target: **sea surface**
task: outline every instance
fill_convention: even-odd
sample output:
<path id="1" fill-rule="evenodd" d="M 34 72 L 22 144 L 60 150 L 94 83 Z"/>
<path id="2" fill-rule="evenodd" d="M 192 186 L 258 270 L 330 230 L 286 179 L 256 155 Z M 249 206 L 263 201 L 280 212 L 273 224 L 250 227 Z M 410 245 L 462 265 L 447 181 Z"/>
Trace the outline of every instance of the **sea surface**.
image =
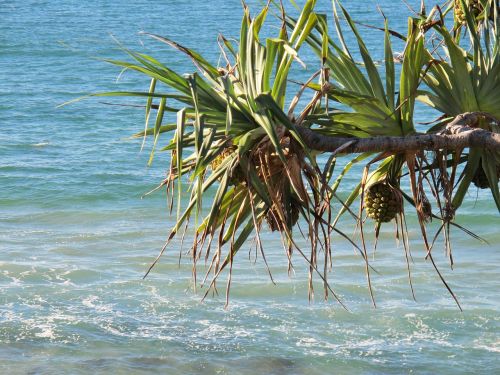
<path id="1" fill-rule="evenodd" d="M 176 1 L 115 0 L 1 1 L 0 6 L 0 374 L 147 374 L 489 374 L 500 373 L 500 247 L 499 216 L 488 193 L 471 190 L 468 202 L 461 208 L 458 222 L 490 242 L 480 243 L 457 229 L 452 230 L 455 270 L 450 269 L 440 242 L 435 251 L 436 261 L 465 310 L 461 313 L 425 257 L 414 215 L 409 217 L 416 302 L 411 297 L 402 247 L 394 240 L 392 225 L 384 226 L 373 265 L 380 274 L 372 274 L 377 309 L 371 305 L 362 260 L 345 240 L 334 237 L 334 269 L 329 279 L 350 311 L 345 311 L 334 300 L 324 301 L 319 281 L 313 302 L 307 300 L 307 265 L 297 255 L 294 259 L 295 273 L 288 276 L 286 259 L 278 236 L 265 230 L 263 238 L 276 285 L 269 280 L 263 261 L 240 251 L 235 265 L 229 307 L 225 309 L 225 281 L 220 282 L 220 295 L 201 300 L 205 290 L 193 291 L 188 256 L 178 260 L 180 242 L 174 241 L 154 271 L 143 281 L 142 276 L 160 249 L 173 222 L 163 192 L 140 198 L 160 182 L 168 166 L 168 154 L 158 154 L 151 168 L 146 167 L 150 143 L 141 154 L 139 141 L 128 137 L 142 128 L 144 115 L 141 108 L 108 105 L 102 102 L 143 104 L 132 100 L 90 99 L 58 108 L 63 103 L 88 93 L 113 90 L 145 90 L 149 83 L 140 75 L 120 71 L 100 59 L 126 57 L 118 44 L 155 56 L 183 74 L 195 71 L 189 60 L 169 48 L 138 33 L 144 31 L 166 35 L 203 53 L 215 64 L 219 58 L 216 36 L 220 32 L 229 37 L 238 37 L 242 8 L 239 0 Z M 403 1 L 344 1 L 354 18 L 366 24 L 384 25 L 376 6 L 380 5 L 395 30 L 405 33 L 409 11 Z M 375 56 L 382 56 L 381 32 L 360 28 Z M 309 52 L 304 50 L 303 59 L 309 67 L 298 75 L 308 76 L 318 68 Z M 331 1 L 318 0 L 319 8 L 331 16 Z M 434 114 L 423 108 L 419 112 L 421 121 L 431 120 Z M 352 234 L 352 222 L 346 221 L 340 227 Z M 348 179 L 347 188 L 355 183 L 359 170 Z M 255 0 L 250 4 L 254 13 L 261 7 Z"/>

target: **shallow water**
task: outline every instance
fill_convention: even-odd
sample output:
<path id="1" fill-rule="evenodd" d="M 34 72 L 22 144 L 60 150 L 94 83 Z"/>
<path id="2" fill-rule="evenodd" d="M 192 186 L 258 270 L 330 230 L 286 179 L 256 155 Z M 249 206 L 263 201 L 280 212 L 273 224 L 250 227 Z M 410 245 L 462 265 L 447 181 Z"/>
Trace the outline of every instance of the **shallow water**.
<path id="1" fill-rule="evenodd" d="M 380 274 L 372 277 L 378 308 L 371 307 L 361 259 L 344 240 L 336 240 L 332 284 L 351 311 L 346 313 L 334 301 L 323 303 L 321 285 L 317 285 L 315 302 L 308 303 L 306 265 L 295 257 L 296 274 L 289 278 L 279 238 L 268 233 L 263 235 L 276 286 L 269 281 L 261 258 L 254 264 L 243 250 L 235 268 L 229 309 L 224 309 L 224 288 L 221 282 L 221 295 L 200 302 L 204 292 L 192 293 L 188 259 L 177 265 L 179 242 L 174 242 L 165 258 L 146 281 L 141 278 L 163 242 L 172 219 L 166 212 L 164 196 L 159 193 L 141 201 L 140 197 L 163 178 L 168 155 L 159 155 L 152 168 L 146 168 L 147 152 L 139 153 L 140 142 L 125 139 L 142 127 L 143 112 L 132 108 L 107 106 L 94 99 L 56 109 L 57 105 L 91 91 L 145 89 L 147 82 L 131 73 L 116 81 L 119 71 L 93 58 L 123 58 L 111 34 L 130 47 L 155 54 L 182 72 L 194 71 L 189 62 L 166 47 L 137 35 L 140 30 L 164 34 L 207 54 L 212 61 L 217 61 L 216 32 L 237 36 L 241 11 L 239 1 L 167 2 L 65 1 L 0 2 L 0 259 L 0 373 L 203 373 L 207 374 L 440 373 L 494 373 L 500 371 L 498 268 L 500 264 L 498 215 L 487 194 L 481 193 L 463 208 L 460 223 L 487 239 L 491 245 L 481 244 L 457 230 L 453 231 L 456 267 L 451 272 L 441 251 L 435 252 L 440 267 L 462 303 L 465 312 L 460 313 L 424 256 L 416 226 L 412 226 L 413 273 L 417 302 L 413 302 L 407 281 L 403 250 L 396 245 L 389 228 L 385 228 L 373 264 Z M 345 2 L 358 21 L 381 24 L 374 1 Z M 406 29 L 405 4 L 383 0 L 379 2 L 398 30 Z M 380 55 L 379 34 L 364 30 L 369 44 Z M 320 2 L 329 13 L 329 2 Z"/>

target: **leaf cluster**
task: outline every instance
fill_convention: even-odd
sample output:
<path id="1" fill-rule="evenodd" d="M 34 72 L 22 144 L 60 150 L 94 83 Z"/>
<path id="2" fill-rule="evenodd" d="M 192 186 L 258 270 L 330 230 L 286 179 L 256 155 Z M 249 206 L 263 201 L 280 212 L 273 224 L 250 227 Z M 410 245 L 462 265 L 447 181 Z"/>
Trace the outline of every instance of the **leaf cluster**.
<path id="1" fill-rule="evenodd" d="M 480 149 L 444 150 L 431 154 L 419 152 L 352 155 L 344 168 L 336 168 L 342 148 L 324 158 L 308 147 L 298 129 L 307 128 L 319 136 L 349 137 L 408 136 L 420 132 L 414 122 L 416 100 L 441 112 L 440 118 L 424 130 L 430 134 L 440 132 L 454 116 L 467 112 L 485 112 L 484 120 L 474 125 L 497 132 L 500 115 L 500 71 L 498 10 L 493 1 L 485 1 L 483 17 L 475 17 L 462 0 L 461 7 L 466 23 L 455 23 L 452 29 L 447 29 L 445 20 L 453 6 L 443 12 L 437 5 L 427 14 L 423 7 L 416 17 L 409 17 L 406 35 L 390 30 L 388 18 L 380 29 L 384 50 L 383 66 L 377 65 L 348 10 L 335 0 L 332 8 L 334 33 L 330 31 L 327 15 L 315 12 L 316 0 L 307 0 L 296 18 L 289 15 L 282 4 L 271 1 L 253 18 L 245 4 L 238 43 L 221 35 L 218 39 L 222 63 L 214 66 L 199 53 L 162 36 L 146 34 L 159 42 L 167 44 L 190 58 L 197 71 L 183 76 L 153 57 L 123 48 L 130 61 L 106 60 L 122 69 L 136 71 L 150 78 L 149 90 L 142 92 L 109 92 L 92 95 L 140 97 L 145 101 L 145 127 L 136 137 L 153 137 L 149 163 L 153 160 L 161 136 L 167 136 L 168 143 L 159 149 L 172 154 L 168 176 L 162 184 L 170 195 L 170 209 L 176 212 L 177 218 L 166 243 L 149 272 L 175 236 L 184 234 L 194 220 L 194 240 L 189 252 L 193 261 L 193 276 L 197 286 L 197 262 L 203 258 L 208 266 L 202 284 L 208 282 L 207 292 L 216 289 L 216 279 L 228 268 L 228 294 L 234 258 L 249 237 L 253 236 L 256 251 L 266 260 L 260 233 L 265 225 L 282 236 L 284 250 L 291 271 L 293 253 L 298 252 L 308 264 L 310 297 L 313 293 L 313 274 L 323 281 L 325 299 L 331 294 L 341 303 L 326 277 L 332 265 L 332 238 L 337 235 L 352 243 L 363 259 L 371 293 L 370 269 L 363 228 L 366 218 L 366 197 L 372 185 L 387 184 L 417 212 L 427 254 L 439 274 L 431 250 L 439 234 L 444 234 L 448 255 L 452 263 L 449 234 L 455 215 L 478 172 L 483 171 L 496 204 L 500 208 L 498 185 L 500 157 Z M 294 93 L 290 93 L 292 68 L 304 65 L 299 55 L 306 44 L 318 57 L 318 70 Z M 337 192 L 345 177 L 356 163 L 366 163 L 359 182 L 346 199 L 339 199 Z M 361 245 L 337 228 L 338 219 L 347 212 L 354 220 L 361 233 Z M 396 216 L 396 236 L 403 239 L 411 286 L 410 259 L 404 209 L 402 205 Z M 274 37 L 261 38 L 266 19 L 273 11 L 281 26 Z M 426 223 L 433 218 L 442 223 L 433 239 L 427 237 Z M 311 245 L 307 255 L 296 243 L 297 230 Z M 392 47 L 393 37 L 399 37 L 405 44 L 403 52 L 397 56 Z M 401 189 L 401 181 L 408 178 L 409 193 Z M 350 207 L 358 198 L 362 201 L 357 212 Z M 203 204 L 208 196 L 211 200 L 207 214 Z M 324 254 L 323 270 L 319 270 L 319 255 Z M 308 91 L 312 99 L 306 102 L 301 98 Z M 375 221 L 377 238 L 381 223 Z M 430 200 L 438 207 L 432 210 Z M 335 211 L 333 202 L 341 208 Z"/>

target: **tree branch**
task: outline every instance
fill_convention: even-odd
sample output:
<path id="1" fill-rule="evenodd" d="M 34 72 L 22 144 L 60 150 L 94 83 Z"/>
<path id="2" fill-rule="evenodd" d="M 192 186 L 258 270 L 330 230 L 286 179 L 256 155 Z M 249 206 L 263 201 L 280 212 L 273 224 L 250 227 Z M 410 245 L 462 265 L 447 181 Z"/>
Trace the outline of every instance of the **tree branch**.
<path id="1" fill-rule="evenodd" d="M 352 153 L 375 152 L 387 152 L 400 153 L 410 151 L 426 150 L 430 151 L 439 149 L 456 150 L 471 147 L 483 148 L 493 152 L 500 152 L 500 135 L 477 127 L 478 122 L 483 119 L 498 125 L 498 121 L 489 114 L 478 112 L 470 112 L 457 116 L 442 132 L 435 134 L 421 134 L 402 137 L 394 137 L 384 136 L 365 138 L 338 137 L 323 135 L 308 128 L 302 127 L 297 128 L 305 143 L 309 148 L 320 151 L 327 152 Z"/>

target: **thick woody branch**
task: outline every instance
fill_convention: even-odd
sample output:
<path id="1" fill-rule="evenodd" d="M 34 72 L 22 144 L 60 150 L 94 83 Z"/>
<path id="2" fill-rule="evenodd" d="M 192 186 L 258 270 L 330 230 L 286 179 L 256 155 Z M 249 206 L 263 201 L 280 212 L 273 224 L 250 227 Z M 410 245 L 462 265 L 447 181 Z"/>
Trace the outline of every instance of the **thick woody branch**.
<path id="1" fill-rule="evenodd" d="M 473 112 L 460 115 L 447 125 L 444 131 L 437 134 L 422 134 L 403 137 L 393 137 L 385 136 L 365 138 L 358 138 L 336 137 L 324 135 L 304 127 L 298 127 L 299 132 L 307 146 L 312 149 L 325 152 L 350 153 L 381 152 L 404 153 L 402 152 L 425 150 L 430 151 L 443 149 L 450 150 L 458 150 L 471 147 L 483 148 L 493 152 L 500 152 L 500 135 L 477 127 L 478 122 L 482 119 L 497 124 L 497 120 L 484 113 Z"/>

